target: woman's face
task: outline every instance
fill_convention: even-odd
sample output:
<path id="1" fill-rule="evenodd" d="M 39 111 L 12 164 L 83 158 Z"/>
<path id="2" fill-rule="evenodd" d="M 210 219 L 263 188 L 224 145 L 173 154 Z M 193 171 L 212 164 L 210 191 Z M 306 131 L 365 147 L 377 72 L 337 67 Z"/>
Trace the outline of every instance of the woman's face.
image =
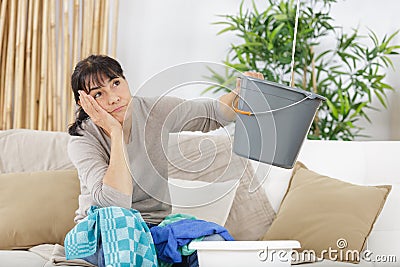
<path id="1" fill-rule="evenodd" d="M 131 95 L 127 81 L 121 77 L 110 79 L 104 75 L 102 77 L 104 82 L 100 85 L 91 85 L 89 93 L 96 101 L 100 106 L 115 118 L 122 124 L 124 120 L 125 112 L 127 109 L 131 99 Z"/>

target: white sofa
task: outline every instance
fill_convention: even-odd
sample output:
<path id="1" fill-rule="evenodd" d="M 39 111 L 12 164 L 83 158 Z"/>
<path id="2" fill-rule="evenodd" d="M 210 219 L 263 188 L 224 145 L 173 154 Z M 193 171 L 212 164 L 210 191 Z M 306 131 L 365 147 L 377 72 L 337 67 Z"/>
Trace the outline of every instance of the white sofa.
<path id="1" fill-rule="evenodd" d="M 393 186 L 385 205 L 373 228 L 367 242 L 367 249 L 373 251 L 374 255 L 391 256 L 395 257 L 396 262 L 389 263 L 361 261 L 360 266 L 400 266 L 400 211 L 399 207 L 400 199 L 400 175 L 398 169 L 400 165 L 400 141 L 373 141 L 353 142 L 331 141 L 305 141 L 298 159 L 304 163 L 310 169 L 319 173 L 360 185 L 368 185 L 389 184 Z M 66 133 L 53 133 L 28 130 L 10 130 L 8 131 L 0 131 L 0 173 L 14 173 L 73 168 L 67 156 L 66 147 L 69 137 Z M 253 166 L 259 179 L 266 178 L 263 187 L 273 207 L 277 211 L 287 188 L 292 171 L 252 161 Z M 0 267 L 16 267 L 53 266 L 49 261 L 34 253 L 24 250 L 0 250 Z M 206 214 L 219 214 L 215 220 L 221 224 L 226 219 L 235 191 L 234 189 L 221 200 L 219 204 L 203 207 L 195 212 L 197 216 L 208 218 Z M 352 266 L 353 264 L 323 260 L 322 262 L 306 264 L 301 266 Z M 222 256 L 221 264 L 216 266 L 224 266 L 224 260 Z M 219 210 L 225 208 L 224 212 Z M 211 134 L 209 138 L 214 138 Z M 57 147 L 56 152 L 53 147 Z"/>

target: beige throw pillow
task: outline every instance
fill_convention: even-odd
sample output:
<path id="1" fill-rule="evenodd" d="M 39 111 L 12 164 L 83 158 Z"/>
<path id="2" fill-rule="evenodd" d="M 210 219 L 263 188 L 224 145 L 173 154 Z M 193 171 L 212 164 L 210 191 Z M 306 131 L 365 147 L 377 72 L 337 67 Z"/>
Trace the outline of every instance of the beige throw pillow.
<path id="1" fill-rule="evenodd" d="M 313 250 L 317 257 L 333 260 L 351 262 L 359 262 L 355 255 L 362 250 L 366 241 L 391 189 L 391 186 L 363 186 L 352 184 L 324 176 L 307 169 L 303 164 L 298 162 L 295 166 L 287 191 L 274 221 L 262 240 L 278 240 L 282 239 L 297 240 L 301 243 L 301 251 L 308 250 Z M 332 250 L 331 256 L 327 253 Z M 328 252 L 322 253 L 325 249 Z"/>
<path id="2" fill-rule="evenodd" d="M 236 240 L 260 240 L 263 236 L 265 232 L 271 225 L 275 216 L 275 212 L 270 203 L 263 187 L 258 185 L 260 184 L 254 180 L 258 179 L 255 175 L 254 170 L 250 163 L 249 163 L 246 168 L 245 172 L 241 178 L 229 215 L 225 224 L 224 225 Z M 244 158 L 240 160 L 246 161 Z"/>
<path id="3" fill-rule="evenodd" d="M 20 173 L 0 174 L 0 249 L 16 249 L 27 248 L 46 243 L 52 244 L 56 243 L 63 244 L 64 238 L 67 232 L 74 227 L 74 216 L 75 211 L 78 207 L 78 196 L 80 192 L 78 175 L 76 170 L 62 170 L 58 171 L 54 171 L 27 173 Z"/>

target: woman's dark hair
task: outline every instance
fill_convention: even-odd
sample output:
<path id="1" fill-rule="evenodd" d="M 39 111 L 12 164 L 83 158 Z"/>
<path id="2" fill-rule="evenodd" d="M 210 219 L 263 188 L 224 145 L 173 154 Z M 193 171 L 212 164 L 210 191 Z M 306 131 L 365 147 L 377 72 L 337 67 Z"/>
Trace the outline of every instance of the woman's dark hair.
<path id="1" fill-rule="evenodd" d="M 111 80 L 121 76 L 124 80 L 125 79 L 122 68 L 118 61 L 110 57 L 103 55 L 92 55 L 77 63 L 77 64 L 71 77 L 71 85 L 74 96 L 75 101 L 78 105 L 79 95 L 79 90 L 82 90 L 88 93 L 91 86 L 96 85 L 96 86 L 104 84 L 104 78 L 106 77 Z M 76 119 L 74 123 L 70 125 L 68 129 L 68 133 L 73 136 L 83 136 L 78 133 L 78 127 L 82 129 L 81 125 L 83 121 L 89 118 L 88 114 L 80 106 L 76 112 Z"/>

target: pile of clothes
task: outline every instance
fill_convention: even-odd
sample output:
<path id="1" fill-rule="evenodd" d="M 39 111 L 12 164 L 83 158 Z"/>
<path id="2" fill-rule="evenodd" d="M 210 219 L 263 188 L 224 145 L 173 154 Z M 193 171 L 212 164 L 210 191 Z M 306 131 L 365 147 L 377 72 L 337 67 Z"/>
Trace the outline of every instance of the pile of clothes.
<path id="1" fill-rule="evenodd" d="M 100 208 L 93 205 L 88 212 L 88 216 L 74 227 L 66 236 L 64 244 L 65 248 L 65 252 L 67 260 L 74 259 L 81 259 L 95 254 L 99 247 L 101 241 L 104 257 L 105 265 L 120 266 L 127 264 L 131 264 L 135 266 L 160 266 L 165 267 L 170 266 L 174 263 L 178 263 L 182 262 L 182 256 L 191 255 L 195 251 L 188 248 L 188 244 L 193 241 L 199 241 L 209 236 L 218 235 L 224 240 L 231 241 L 232 237 L 225 228 L 215 223 L 202 220 L 198 220 L 193 216 L 181 214 L 173 214 L 168 216 L 158 226 L 147 225 L 137 210 L 117 207 L 110 207 Z"/>

